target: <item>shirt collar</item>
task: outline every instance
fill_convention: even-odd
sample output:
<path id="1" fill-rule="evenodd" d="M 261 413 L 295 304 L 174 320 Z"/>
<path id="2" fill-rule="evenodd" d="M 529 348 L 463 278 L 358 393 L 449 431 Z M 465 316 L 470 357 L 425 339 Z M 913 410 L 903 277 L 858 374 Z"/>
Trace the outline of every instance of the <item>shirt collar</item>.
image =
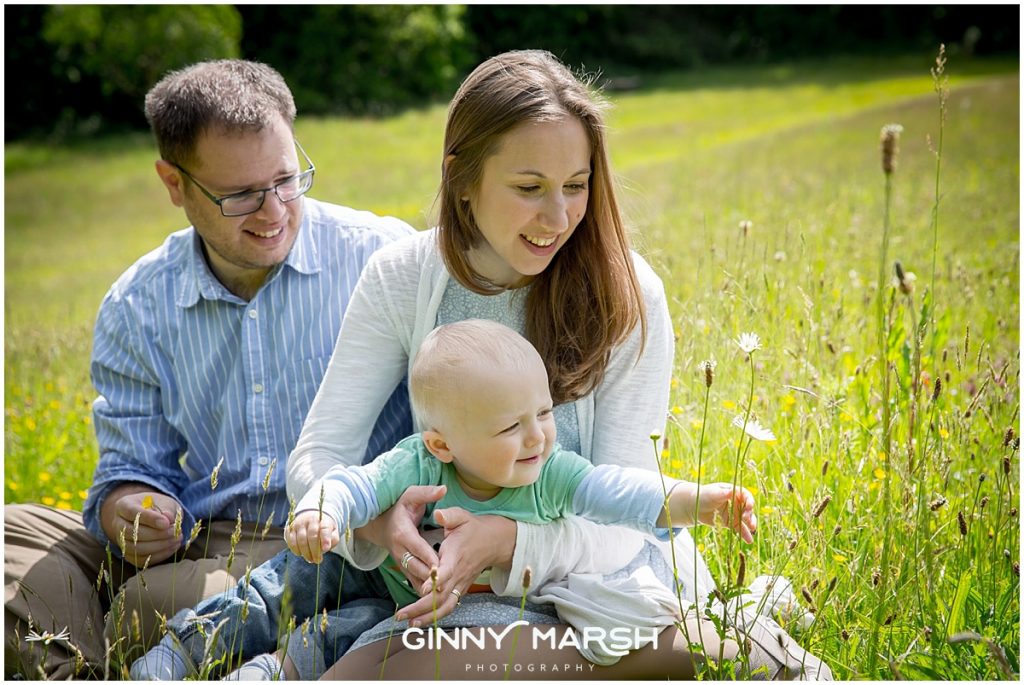
<path id="1" fill-rule="evenodd" d="M 211 271 L 203 253 L 202 240 L 193 227 L 191 239 L 184 261 L 183 275 L 176 302 L 179 307 L 186 308 L 196 305 L 200 298 L 211 300 L 221 300 L 241 304 L 246 303 L 225 288 Z M 296 240 L 282 265 L 302 274 L 315 274 L 321 270 L 319 254 L 314 238 L 314 229 L 311 217 L 312 203 L 306 202 L 304 197 L 303 217 Z M 271 270 L 265 285 L 277 277 L 282 268 Z"/>

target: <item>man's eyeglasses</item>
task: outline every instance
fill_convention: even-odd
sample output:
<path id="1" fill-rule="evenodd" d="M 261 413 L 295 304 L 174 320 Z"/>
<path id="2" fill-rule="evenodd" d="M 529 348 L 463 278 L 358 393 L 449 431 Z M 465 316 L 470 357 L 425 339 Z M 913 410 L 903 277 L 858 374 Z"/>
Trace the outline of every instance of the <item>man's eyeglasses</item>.
<path id="1" fill-rule="evenodd" d="M 267 192 L 273 191 L 283 204 L 294 200 L 308 192 L 313 184 L 315 167 L 299 143 L 295 141 L 296 148 L 300 151 L 309 167 L 308 169 L 269 188 L 248 191 L 217 197 L 205 188 L 188 172 L 178 164 L 172 164 L 185 176 L 210 200 L 218 205 L 223 216 L 228 217 L 242 216 L 259 211 L 264 203 Z"/>

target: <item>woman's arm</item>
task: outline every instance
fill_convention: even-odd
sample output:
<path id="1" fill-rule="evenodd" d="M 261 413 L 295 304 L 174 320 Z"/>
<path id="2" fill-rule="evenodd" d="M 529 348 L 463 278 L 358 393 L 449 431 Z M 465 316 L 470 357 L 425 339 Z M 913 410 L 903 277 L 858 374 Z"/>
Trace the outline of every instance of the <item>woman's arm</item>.
<path id="1" fill-rule="evenodd" d="M 674 335 L 663 285 L 660 279 L 643 259 L 634 254 L 634 264 L 645 300 L 647 331 L 646 343 L 641 350 L 641 333 L 638 325 L 626 341 L 613 351 L 605 377 L 595 391 L 591 449 L 588 457 L 595 465 L 610 464 L 656 470 L 656 453 L 650 437 L 653 431 L 663 435 L 668 408 L 674 349 Z"/>

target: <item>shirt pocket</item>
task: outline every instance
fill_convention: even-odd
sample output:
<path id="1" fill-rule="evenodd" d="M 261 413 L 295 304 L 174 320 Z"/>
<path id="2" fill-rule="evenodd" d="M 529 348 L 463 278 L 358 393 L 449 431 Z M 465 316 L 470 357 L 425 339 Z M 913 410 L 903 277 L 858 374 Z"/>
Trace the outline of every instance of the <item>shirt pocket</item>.
<path id="1" fill-rule="evenodd" d="M 286 444 L 289 450 L 294 448 L 307 415 L 321 383 L 331 356 L 323 355 L 296 361 L 286 367 L 284 382 L 287 414 L 290 418 L 289 425 L 285 427 Z"/>

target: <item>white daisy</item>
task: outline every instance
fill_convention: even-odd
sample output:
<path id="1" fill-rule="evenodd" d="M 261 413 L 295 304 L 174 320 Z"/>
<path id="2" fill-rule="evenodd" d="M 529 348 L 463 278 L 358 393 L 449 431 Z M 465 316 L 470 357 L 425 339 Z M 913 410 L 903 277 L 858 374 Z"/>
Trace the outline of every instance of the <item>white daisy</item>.
<path id="1" fill-rule="evenodd" d="M 771 430 L 761 425 L 754 419 L 749 419 L 745 424 L 743 417 L 736 415 L 732 421 L 732 425 L 743 430 L 749 436 L 753 439 L 761 441 L 770 442 L 775 441 L 777 438 Z"/>
<path id="2" fill-rule="evenodd" d="M 28 635 L 24 638 L 26 642 L 43 642 L 44 645 L 48 645 L 52 642 L 68 642 L 70 638 L 69 630 L 66 626 L 60 632 L 55 634 L 45 630 L 41 634 L 31 630 L 28 631 Z"/>
<path id="3" fill-rule="evenodd" d="M 761 348 L 761 342 L 759 336 L 755 333 L 742 333 L 736 342 L 739 347 L 744 353 L 749 354 Z"/>

